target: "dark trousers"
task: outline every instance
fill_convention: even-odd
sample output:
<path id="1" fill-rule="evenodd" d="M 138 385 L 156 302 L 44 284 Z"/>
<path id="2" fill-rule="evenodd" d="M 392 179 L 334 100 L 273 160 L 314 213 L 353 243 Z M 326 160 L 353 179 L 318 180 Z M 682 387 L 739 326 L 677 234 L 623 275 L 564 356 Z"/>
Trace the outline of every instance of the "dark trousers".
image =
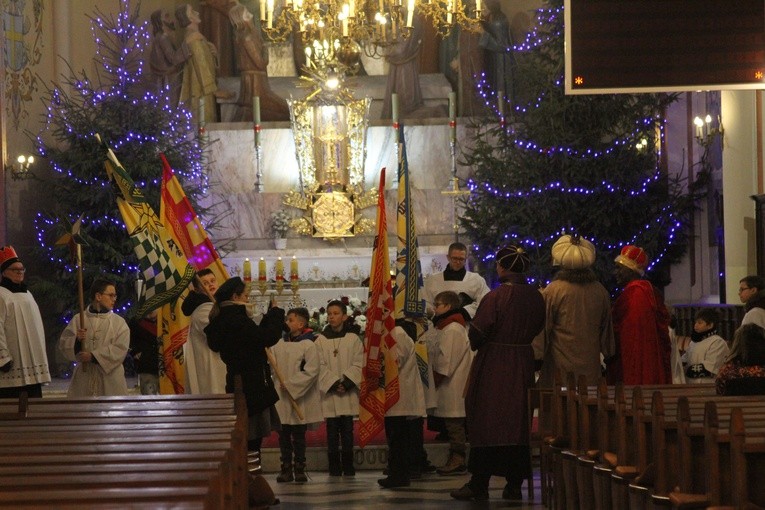
<path id="1" fill-rule="evenodd" d="M 293 453 L 295 463 L 305 463 L 306 459 L 306 437 L 307 425 L 292 425 L 282 424 L 282 428 L 279 432 L 280 457 L 282 464 L 293 464 Z"/>
<path id="2" fill-rule="evenodd" d="M 26 392 L 29 398 L 42 398 L 42 384 L 38 383 L 19 387 L 14 387 L 0 388 L 0 398 L 19 398 L 22 392 Z"/>
<path id="3" fill-rule="evenodd" d="M 388 448 L 388 476 L 396 480 L 409 480 L 409 467 L 415 464 L 421 453 L 421 448 L 418 449 L 415 445 L 415 441 L 410 437 L 411 426 L 408 422 L 417 420 L 409 420 L 404 416 L 395 416 L 391 417 L 385 417 L 384 422 Z"/>
<path id="4" fill-rule="evenodd" d="M 407 437 L 410 442 L 412 450 L 410 457 L 409 472 L 420 472 L 428 463 L 427 453 L 424 448 L 424 434 L 423 430 L 424 422 L 424 418 L 421 417 L 413 419 L 406 419 Z"/>
<path id="5" fill-rule="evenodd" d="M 340 451 L 340 445 L 342 445 L 342 451 L 348 453 L 353 453 L 353 416 L 341 416 L 326 419 L 327 440 L 328 454 L 331 456 L 337 456 Z"/>
<path id="6" fill-rule="evenodd" d="M 484 491 L 488 489 L 491 476 L 503 476 L 510 487 L 520 488 L 524 479 L 528 478 L 531 472 L 530 449 L 529 445 L 507 445 L 505 446 L 481 447 L 471 447 L 468 465 L 468 469 L 472 476 L 469 483 L 474 490 Z"/>

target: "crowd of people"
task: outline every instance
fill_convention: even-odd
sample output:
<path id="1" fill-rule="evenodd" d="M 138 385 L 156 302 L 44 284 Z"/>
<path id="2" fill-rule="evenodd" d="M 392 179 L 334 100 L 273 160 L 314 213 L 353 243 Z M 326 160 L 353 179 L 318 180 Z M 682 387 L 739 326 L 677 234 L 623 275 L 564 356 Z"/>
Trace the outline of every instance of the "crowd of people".
<path id="1" fill-rule="evenodd" d="M 605 375 L 608 381 L 628 384 L 715 383 L 720 395 L 765 393 L 765 280 L 755 275 L 740 280 L 739 294 L 747 313 L 730 343 L 720 335 L 720 314 L 713 308 L 700 308 L 687 343 L 672 337 L 671 317 L 660 293 L 644 276 L 650 258 L 638 246 L 625 246 L 615 260 L 614 275 L 621 289 L 614 302 L 592 269 L 596 248 L 583 237 L 564 235 L 553 246 L 552 261 L 559 268 L 553 280 L 541 290 L 525 279 L 531 260 L 521 247 L 507 246 L 494 255 L 499 285 L 491 291 L 481 276 L 466 269 L 467 247 L 459 242 L 449 246 L 445 271 L 427 277 L 424 289 L 430 328 L 408 318 L 398 319 L 391 334 L 396 346 L 388 351 L 398 368 L 399 400 L 386 411 L 384 421 L 389 463 L 379 486 L 389 489 L 404 487 L 430 470 L 444 476 L 470 472 L 470 481 L 450 493 L 454 499 L 486 501 L 491 476 L 501 476 L 507 481 L 501 497 L 520 500 L 522 484 L 531 474 L 527 390 L 533 386 L 551 387 L 558 371 L 584 375 L 591 385 Z M 307 308 L 280 309 L 275 302 L 256 320 L 245 281 L 235 276 L 219 285 L 211 271 L 200 271 L 181 309 L 192 321 L 184 350 L 187 366 L 186 388 L 193 394 L 233 392 L 235 378 L 240 376 L 249 414 L 248 449 L 254 472 L 258 470 L 262 440 L 278 431 L 281 466 L 276 482 L 307 482 L 306 433 L 325 424 L 329 476 L 354 476 L 354 419 L 359 413 L 359 392 L 364 362 L 364 340 L 342 300 L 327 304 L 327 325 L 321 332 L 310 329 Z M 88 305 L 65 327 L 57 345 L 64 358 L 76 363 L 68 393 L 72 397 L 128 394 L 123 364 L 129 350 L 136 364 L 142 394 L 158 393 L 158 356 L 156 315 L 137 318 L 129 324 L 113 311 L 117 298 L 115 283 L 99 276 L 90 286 Z M 42 396 L 42 386 L 51 380 L 40 309 L 24 283 L 25 268 L 12 246 L 0 249 L 0 397 Z M 424 419 L 427 415 L 429 428 L 440 431 L 449 443 L 449 459 L 437 469 L 428 461 L 423 442 Z M 417 354 L 418 343 L 427 353 L 427 369 L 422 371 Z"/>

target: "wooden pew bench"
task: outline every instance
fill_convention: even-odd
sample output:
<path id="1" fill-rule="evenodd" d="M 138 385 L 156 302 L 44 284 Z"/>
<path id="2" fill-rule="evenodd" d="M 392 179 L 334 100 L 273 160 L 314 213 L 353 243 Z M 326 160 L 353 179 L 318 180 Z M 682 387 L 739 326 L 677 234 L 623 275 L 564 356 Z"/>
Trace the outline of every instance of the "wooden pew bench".
<path id="1" fill-rule="evenodd" d="M 235 399 L 232 395 L 134 397 L 107 397 L 92 399 L 0 399 L 0 506 L 19 508 L 26 506 L 49 506 L 53 508 L 83 507 L 168 506 L 211 508 L 247 508 L 246 433 L 246 412 L 243 397 L 240 393 Z"/>

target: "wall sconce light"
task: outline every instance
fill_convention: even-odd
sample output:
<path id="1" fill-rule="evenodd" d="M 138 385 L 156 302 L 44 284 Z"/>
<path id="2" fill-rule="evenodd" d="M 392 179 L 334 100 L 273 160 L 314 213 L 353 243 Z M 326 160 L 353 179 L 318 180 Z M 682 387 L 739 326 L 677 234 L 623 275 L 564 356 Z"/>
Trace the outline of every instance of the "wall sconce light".
<path id="1" fill-rule="evenodd" d="M 724 134 L 724 129 L 719 115 L 717 121 L 717 126 L 712 126 L 712 117 L 708 113 L 703 119 L 699 116 L 694 117 L 695 133 L 695 137 L 699 143 L 704 147 L 710 146 L 718 134 L 722 138 Z"/>
<path id="2" fill-rule="evenodd" d="M 34 156 L 30 155 L 29 156 L 19 155 L 16 161 L 10 165 L 11 169 L 11 177 L 15 180 L 24 180 L 36 177 L 34 173 L 30 171 L 30 167 L 34 164 L 35 160 Z"/>

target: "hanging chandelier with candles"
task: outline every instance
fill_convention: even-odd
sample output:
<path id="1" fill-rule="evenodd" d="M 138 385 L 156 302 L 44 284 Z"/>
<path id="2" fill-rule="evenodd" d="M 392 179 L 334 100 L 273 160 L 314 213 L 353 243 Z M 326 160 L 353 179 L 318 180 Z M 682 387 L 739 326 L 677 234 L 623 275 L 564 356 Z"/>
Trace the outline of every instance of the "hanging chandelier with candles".
<path id="1" fill-rule="evenodd" d="M 309 66 L 319 61 L 333 60 L 342 54 L 355 51 L 353 46 L 358 45 L 368 57 L 381 57 L 386 48 L 409 37 L 412 32 L 415 9 L 427 17 L 442 36 L 446 36 L 456 27 L 473 32 L 480 32 L 481 0 L 475 0 L 468 3 L 458 0 L 362 0 L 358 3 L 354 0 L 260 0 L 260 14 L 262 31 L 268 39 L 275 42 L 285 41 L 293 34 L 302 40 Z"/>

